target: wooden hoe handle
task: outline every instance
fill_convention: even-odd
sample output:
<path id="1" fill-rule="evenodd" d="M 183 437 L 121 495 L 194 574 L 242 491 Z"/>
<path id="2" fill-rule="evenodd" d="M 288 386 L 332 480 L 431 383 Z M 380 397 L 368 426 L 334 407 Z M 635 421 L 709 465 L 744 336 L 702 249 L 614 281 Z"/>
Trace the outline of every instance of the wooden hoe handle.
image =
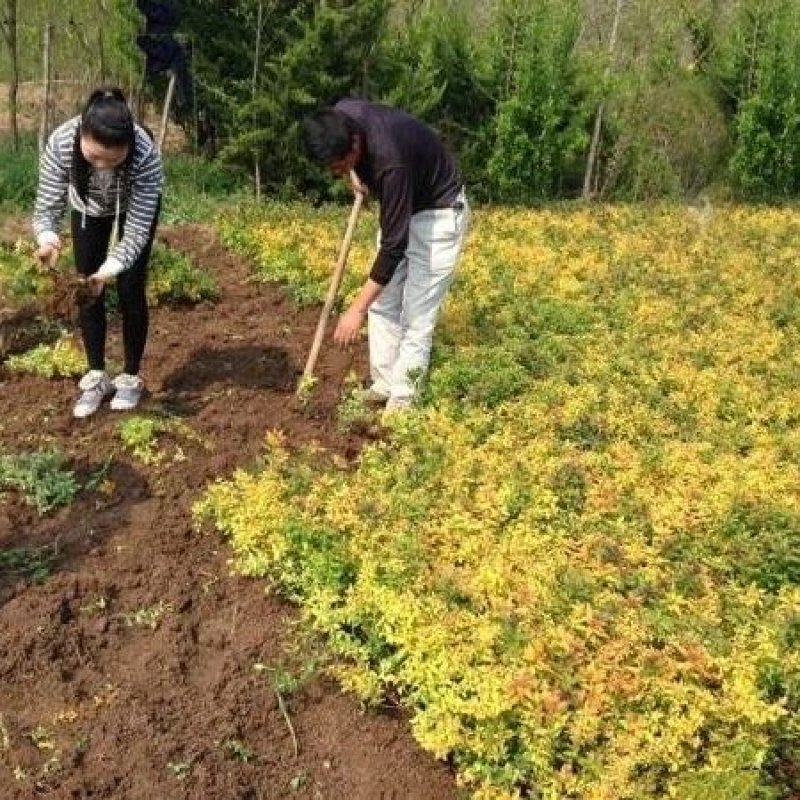
<path id="1" fill-rule="evenodd" d="M 360 211 L 364 201 L 364 194 L 356 192 L 354 201 L 345 234 L 341 244 L 337 260 L 317 327 L 313 341 L 298 388 L 298 395 L 308 386 L 308 382 L 312 377 L 324 336 L 329 317 L 335 303 L 337 294 L 341 283 Z"/>

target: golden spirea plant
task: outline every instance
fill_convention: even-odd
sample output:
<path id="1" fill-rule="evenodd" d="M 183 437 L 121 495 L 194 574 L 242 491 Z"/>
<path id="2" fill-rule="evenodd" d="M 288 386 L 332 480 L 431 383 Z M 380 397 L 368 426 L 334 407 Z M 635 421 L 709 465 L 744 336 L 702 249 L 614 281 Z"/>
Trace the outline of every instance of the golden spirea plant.
<path id="1" fill-rule="evenodd" d="M 86 363 L 84 354 L 71 335 L 64 333 L 52 344 L 40 344 L 22 354 L 10 356 L 5 361 L 6 368 L 13 372 L 25 373 L 49 378 L 58 377 L 71 377 L 79 375 L 85 371 Z"/>
<path id="2" fill-rule="evenodd" d="M 278 435 L 270 435 L 262 468 L 212 486 L 196 510 L 230 536 L 241 571 L 266 577 L 298 602 L 340 656 L 338 674 L 344 685 L 370 700 L 391 692 L 413 710 L 413 730 L 422 746 L 457 763 L 460 779 L 482 800 L 538 796 L 549 800 L 742 799 L 787 798 L 800 791 L 800 367 L 800 275 L 795 266 L 800 217 L 792 211 L 722 208 L 702 227 L 680 207 L 524 210 L 480 210 L 440 327 L 434 363 L 421 410 L 392 419 L 386 440 L 365 447 L 355 470 L 320 469 L 315 454 L 292 454 Z M 307 212 L 299 225 L 329 230 L 332 219 Z"/>

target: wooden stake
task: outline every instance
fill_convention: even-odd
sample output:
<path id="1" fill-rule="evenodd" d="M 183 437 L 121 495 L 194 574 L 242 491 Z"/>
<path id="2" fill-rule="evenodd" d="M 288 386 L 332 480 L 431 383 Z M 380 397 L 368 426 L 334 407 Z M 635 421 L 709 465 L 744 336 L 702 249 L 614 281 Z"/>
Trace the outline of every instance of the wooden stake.
<path id="1" fill-rule="evenodd" d="M 166 135 L 170 108 L 171 106 L 176 84 L 176 72 L 171 70 L 169 83 L 162 116 L 161 127 L 159 138 L 159 151 L 163 152 L 164 143 Z"/>
<path id="2" fill-rule="evenodd" d="M 311 349 L 308 356 L 301 380 L 296 393 L 301 394 L 308 386 L 315 367 L 325 333 L 328 320 L 336 299 L 343 275 L 356 227 L 359 214 L 364 201 L 364 196 L 361 192 L 357 192 L 354 200 L 346 231 L 340 249 L 325 301 L 316 330 Z"/>
<path id="3" fill-rule="evenodd" d="M 49 133 L 49 122 L 50 116 L 49 112 L 51 103 L 51 72 L 50 67 L 51 41 L 53 25 L 48 23 L 45 27 L 44 32 L 43 63 L 43 100 L 39 134 L 39 149 L 40 153 L 45 150 Z"/>

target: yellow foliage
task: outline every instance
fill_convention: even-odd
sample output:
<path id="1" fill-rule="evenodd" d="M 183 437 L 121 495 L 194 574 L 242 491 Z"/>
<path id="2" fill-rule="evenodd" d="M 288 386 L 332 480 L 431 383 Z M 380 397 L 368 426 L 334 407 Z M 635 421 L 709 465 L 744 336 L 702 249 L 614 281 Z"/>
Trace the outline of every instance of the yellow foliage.
<path id="1" fill-rule="evenodd" d="M 800 281 L 794 248 L 795 211 L 722 208 L 701 231 L 677 208 L 602 207 L 527 211 L 481 209 L 442 320 L 438 352 L 424 409 L 391 422 L 390 441 L 367 446 L 355 471 L 316 471 L 307 458 L 290 456 L 281 442 L 272 440 L 262 470 L 213 486 L 199 507 L 231 535 L 239 569 L 271 578 L 303 602 L 307 618 L 327 635 L 344 662 L 338 672 L 345 685 L 370 701 L 389 690 L 414 709 L 413 730 L 421 744 L 439 757 L 453 756 L 464 782 L 483 800 L 510 800 L 534 791 L 551 800 L 645 800 L 658 797 L 755 798 L 769 785 L 768 757 L 800 705 L 800 571 L 796 556 L 800 544 Z M 266 259 L 292 249 L 309 272 L 321 276 L 339 230 L 334 220 L 307 216 L 278 232 L 269 224 L 248 231 Z"/>

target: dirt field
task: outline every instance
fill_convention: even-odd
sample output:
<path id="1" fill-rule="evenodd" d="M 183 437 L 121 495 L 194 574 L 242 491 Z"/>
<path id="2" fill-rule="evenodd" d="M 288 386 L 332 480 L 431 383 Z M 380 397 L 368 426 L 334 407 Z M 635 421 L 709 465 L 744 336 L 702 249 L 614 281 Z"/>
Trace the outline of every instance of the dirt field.
<path id="1" fill-rule="evenodd" d="M 367 712 L 330 682 L 319 678 L 284 698 L 300 751 L 296 757 L 290 729 L 267 674 L 253 667 L 287 664 L 285 649 L 294 641 L 293 610 L 265 594 L 262 582 L 229 576 L 229 550 L 216 534 L 195 531 L 189 508 L 208 482 L 258 458 L 266 430 L 279 428 L 296 447 L 315 441 L 351 459 L 363 442 L 337 434 L 334 409 L 341 381 L 350 369 L 364 370 L 363 357 L 325 348 L 319 370 L 322 386 L 310 408 L 300 408 L 292 394 L 316 324 L 317 310 L 297 311 L 276 289 L 247 283 L 246 265 L 223 250 L 206 228 L 184 227 L 163 232 L 162 237 L 216 275 L 223 294 L 218 304 L 154 311 L 144 372 L 150 391 L 143 410 L 177 413 L 200 439 L 173 442 L 172 456 L 159 466 L 146 466 L 123 450 L 116 428 L 120 416 L 106 407 L 93 419 L 79 423 L 71 418 L 75 382 L 15 376 L 0 370 L 0 451 L 36 450 L 53 443 L 66 452 L 82 485 L 108 465 L 103 481 L 60 511 L 41 517 L 12 492 L 0 499 L 0 549 L 42 547 L 55 558 L 46 581 L 34 585 L 0 568 L 0 798 L 111 798 L 125 800 L 312 798 L 316 800 L 447 800 L 458 796 L 450 770 L 417 750 L 402 714 Z M 111 330 L 111 357 L 119 359 L 119 325 Z"/>

